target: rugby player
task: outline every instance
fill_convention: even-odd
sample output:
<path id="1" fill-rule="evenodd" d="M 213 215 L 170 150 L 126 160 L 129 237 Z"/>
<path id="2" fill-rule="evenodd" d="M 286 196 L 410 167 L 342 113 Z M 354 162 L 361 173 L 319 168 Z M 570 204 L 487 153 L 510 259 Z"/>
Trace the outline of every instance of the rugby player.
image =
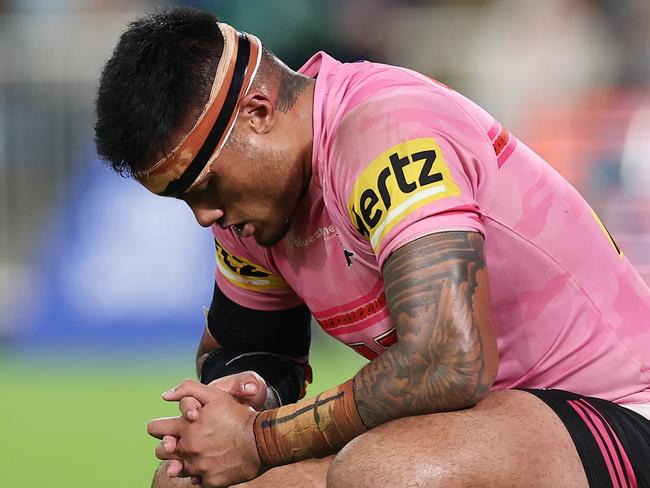
<path id="1" fill-rule="evenodd" d="M 484 110 L 448 87 L 411 70 L 367 62 L 344 64 L 319 51 L 297 73 L 287 67 L 250 34 L 242 33 L 205 12 L 177 9 L 158 11 L 131 23 L 102 72 L 97 100 L 96 140 L 99 154 L 119 173 L 132 176 L 151 192 L 185 201 L 201 226 L 213 229 L 217 259 L 214 295 L 196 362 L 203 384 L 188 380 L 163 395 L 165 399 L 180 402 L 181 416 L 151 421 L 148 432 L 162 440 L 155 453 L 165 462 L 153 485 L 222 487 L 249 481 L 245 486 L 404 486 L 615 487 L 650 486 L 650 292 L 591 208 L 557 172 Z M 329 334 L 371 360 L 352 379 L 311 399 L 302 399 L 311 374 L 308 362 L 311 314 Z"/>

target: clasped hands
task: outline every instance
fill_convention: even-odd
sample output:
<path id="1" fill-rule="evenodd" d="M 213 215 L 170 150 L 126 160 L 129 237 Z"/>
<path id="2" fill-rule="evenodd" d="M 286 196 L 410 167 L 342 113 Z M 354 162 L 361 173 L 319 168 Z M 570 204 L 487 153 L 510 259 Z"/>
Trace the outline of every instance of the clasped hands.
<path id="1" fill-rule="evenodd" d="M 192 484 L 210 488 L 225 487 L 253 479 L 260 475 L 265 469 L 259 458 L 253 431 L 253 424 L 258 411 L 263 409 L 271 391 L 259 375 L 251 371 L 247 371 L 218 379 L 206 385 L 188 379 L 162 395 L 164 400 L 179 402 L 180 416 L 154 419 L 149 423 L 147 429 L 149 434 L 162 440 L 156 448 L 156 455 L 159 459 L 168 461 L 167 474 L 171 477 L 192 477 Z"/>

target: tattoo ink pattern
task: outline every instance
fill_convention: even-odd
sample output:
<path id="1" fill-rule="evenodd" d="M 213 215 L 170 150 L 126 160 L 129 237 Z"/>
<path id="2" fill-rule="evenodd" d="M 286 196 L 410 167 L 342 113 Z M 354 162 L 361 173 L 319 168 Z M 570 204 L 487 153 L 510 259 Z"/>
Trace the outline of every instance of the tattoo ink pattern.
<path id="1" fill-rule="evenodd" d="M 283 71 L 280 80 L 280 86 L 277 100 L 275 104 L 275 109 L 281 112 L 286 113 L 292 108 L 301 92 L 309 85 L 312 80 L 304 76 L 287 71 Z"/>
<path id="2" fill-rule="evenodd" d="M 398 333 L 398 342 L 358 372 L 354 379 L 355 398 L 359 413 L 365 425 L 369 428 L 400 417 L 454 410 L 473 405 L 487 394 L 496 373 L 496 346 L 491 324 L 488 285 L 483 252 L 483 239 L 479 234 L 470 232 L 445 232 L 420 238 L 398 249 L 387 261 L 383 270 L 387 302 Z M 485 358 L 489 356 L 493 359 L 487 366 Z"/>

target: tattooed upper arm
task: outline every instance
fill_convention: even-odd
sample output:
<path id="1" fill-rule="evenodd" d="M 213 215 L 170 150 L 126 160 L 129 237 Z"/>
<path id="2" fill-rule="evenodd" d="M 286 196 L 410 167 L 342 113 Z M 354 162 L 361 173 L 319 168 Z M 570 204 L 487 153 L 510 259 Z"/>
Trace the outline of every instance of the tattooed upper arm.
<path id="1" fill-rule="evenodd" d="M 491 318 L 487 277 L 483 252 L 483 240 L 480 234 L 472 232 L 445 232 L 422 237 L 400 248 L 391 255 L 384 266 L 383 273 L 386 298 L 398 335 L 398 341 L 381 356 L 364 367 L 355 377 L 355 397 L 360 416 L 368 428 L 399 417 L 459 409 L 474 404 L 486 395 L 494 380 L 498 364 L 498 356 Z"/>

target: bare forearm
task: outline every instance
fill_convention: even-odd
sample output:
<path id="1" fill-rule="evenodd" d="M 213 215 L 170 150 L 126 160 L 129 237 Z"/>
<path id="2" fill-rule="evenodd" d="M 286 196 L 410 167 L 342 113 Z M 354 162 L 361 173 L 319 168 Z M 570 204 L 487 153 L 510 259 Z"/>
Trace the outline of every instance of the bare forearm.
<path id="1" fill-rule="evenodd" d="M 399 417 L 459 409 L 472 405 L 485 396 L 493 381 L 496 370 L 496 354 L 493 337 L 482 337 L 492 326 L 480 322 L 490 320 L 487 286 L 487 276 L 482 250 L 482 237 L 472 233 L 451 232 L 438 235 L 427 244 L 407 245 L 389 259 L 384 269 L 387 302 L 398 331 L 398 342 L 382 355 L 364 367 L 355 377 L 355 397 L 359 413 L 365 424 L 369 428 Z"/>

